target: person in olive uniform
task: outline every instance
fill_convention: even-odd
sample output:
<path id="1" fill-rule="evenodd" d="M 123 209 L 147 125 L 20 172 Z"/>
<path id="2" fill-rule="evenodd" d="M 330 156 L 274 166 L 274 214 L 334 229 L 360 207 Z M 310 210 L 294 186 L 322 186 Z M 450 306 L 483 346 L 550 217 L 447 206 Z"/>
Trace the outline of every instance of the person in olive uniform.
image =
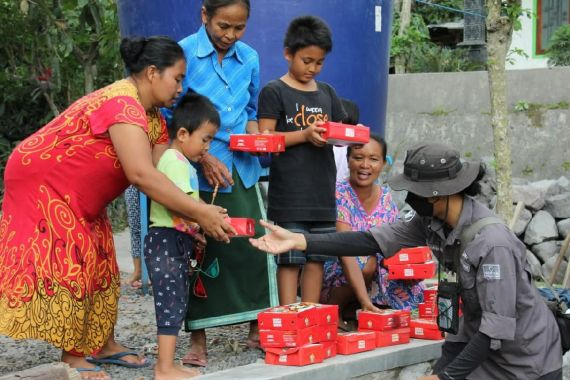
<path id="1" fill-rule="evenodd" d="M 472 240 L 461 244 L 460 237 L 464 229 L 483 218 L 495 216 L 490 210 L 472 197 L 477 193 L 484 168 L 478 161 L 462 162 L 457 151 L 442 144 L 425 144 L 408 151 L 404 163 L 404 173 L 391 178 L 388 183 L 394 190 L 408 190 L 406 201 L 415 211 L 395 223 L 377 226 L 366 232 L 346 232 L 318 235 L 293 233 L 261 221 L 272 232 L 258 239 L 250 239 L 250 243 L 261 250 L 276 254 L 294 249 L 313 254 L 325 253 L 338 256 L 374 254 L 380 250 L 385 257 L 390 257 L 402 248 L 429 245 L 440 263 L 447 269 L 457 273 L 463 310 L 457 334 L 447 334 L 442 349 L 442 355 L 433 368 L 434 374 L 422 379 L 538 379 L 543 380 L 562 379 L 562 352 L 559 331 L 552 313 L 547 307 L 533 284 L 524 244 L 502 223 L 483 226 Z"/>

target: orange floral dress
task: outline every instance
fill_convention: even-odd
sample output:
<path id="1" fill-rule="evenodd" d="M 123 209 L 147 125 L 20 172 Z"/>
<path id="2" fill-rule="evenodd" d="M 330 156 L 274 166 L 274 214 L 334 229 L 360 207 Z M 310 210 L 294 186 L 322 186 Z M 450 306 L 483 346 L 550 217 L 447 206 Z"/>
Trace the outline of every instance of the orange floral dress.
<path id="1" fill-rule="evenodd" d="M 147 113 L 139 101 L 136 88 L 127 80 L 121 80 L 81 98 L 48 124 L 20 143 L 8 159 L 5 174 L 5 191 L 0 222 L 0 333 L 17 339 L 32 338 L 44 340 L 61 349 L 83 355 L 96 353 L 107 340 L 116 321 L 120 288 L 119 274 L 111 228 L 106 212 L 106 206 L 126 189 L 128 182 L 116 154 L 108 133 L 108 128 L 119 122 L 138 126 L 146 131 L 151 145 L 168 143 L 166 125 L 158 109 Z"/>

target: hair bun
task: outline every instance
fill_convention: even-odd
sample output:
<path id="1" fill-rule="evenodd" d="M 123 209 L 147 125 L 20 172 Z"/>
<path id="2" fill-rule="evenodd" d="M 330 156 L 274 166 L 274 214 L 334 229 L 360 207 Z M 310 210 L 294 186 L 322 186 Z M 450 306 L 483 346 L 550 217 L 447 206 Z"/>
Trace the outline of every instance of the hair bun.
<path id="1" fill-rule="evenodd" d="M 126 37 L 121 40 L 120 49 L 120 53 L 123 60 L 128 70 L 132 71 L 144 49 L 147 39 L 143 37 L 136 36 L 134 37 Z"/>

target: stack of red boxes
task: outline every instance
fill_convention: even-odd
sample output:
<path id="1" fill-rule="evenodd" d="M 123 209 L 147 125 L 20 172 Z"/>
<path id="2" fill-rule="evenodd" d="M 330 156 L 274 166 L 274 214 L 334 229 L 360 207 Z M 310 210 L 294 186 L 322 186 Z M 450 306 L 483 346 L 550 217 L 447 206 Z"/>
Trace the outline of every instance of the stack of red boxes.
<path id="1" fill-rule="evenodd" d="M 266 352 L 265 363 L 272 364 L 302 366 L 321 362 L 325 359 L 336 355 L 335 344 L 337 335 L 338 305 L 324 305 L 308 303 L 297 303 L 271 308 L 258 314 L 258 319 L 260 339 L 260 343 Z"/>
<path id="2" fill-rule="evenodd" d="M 365 332 L 374 332 L 376 347 L 383 347 L 408 343 L 410 339 L 410 311 L 386 309 L 379 313 L 367 312 L 361 311 L 358 315 L 358 331 Z"/>
<path id="3" fill-rule="evenodd" d="M 424 299 L 424 303 L 418 304 L 419 318 L 422 319 L 437 319 L 437 287 L 430 287 L 423 290 Z"/>
<path id="4" fill-rule="evenodd" d="M 324 359 L 327 359 L 336 356 L 337 352 L 338 320 L 338 305 L 314 304 L 317 309 L 318 317 L 318 326 L 319 332 L 318 337 L 319 341 L 323 346 Z"/>
<path id="5" fill-rule="evenodd" d="M 439 329 L 437 325 L 437 287 L 430 287 L 432 288 L 427 288 L 423 291 L 424 297 L 424 303 L 418 303 L 419 319 L 413 319 L 410 321 L 411 331 L 411 338 L 434 340 L 439 340 L 443 338 L 443 334 Z"/>
<path id="6" fill-rule="evenodd" d="M 421 247 L 405 248 L 401 250 L 392 257 L 384 259 L 384 264 L 387 268 L 389 273 L 387 277 L 391 280 L 400 279 L 425 279 L 433 277 L 436 271 L 436 267 L 435 263 L 432 259 L 432 252 L 430 248 L 426 246 Z"/>

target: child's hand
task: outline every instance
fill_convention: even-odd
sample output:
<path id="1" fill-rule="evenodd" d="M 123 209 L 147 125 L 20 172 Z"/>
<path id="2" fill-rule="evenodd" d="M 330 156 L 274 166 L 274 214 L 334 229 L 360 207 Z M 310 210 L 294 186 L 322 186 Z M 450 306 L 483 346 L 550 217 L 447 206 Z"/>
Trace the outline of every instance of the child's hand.
<path id="1" fill-rule="evenodd" d="M 227 216 L 227 210 L 215 205 L 201 205 L 201 208 L 195 217 L 196 221 L 202 228 L 206 234 L 219 241 L 223 241 L 229 244 L 229 238 L 228 234 L 236 234 L 235 230 L 225 219 Z"/>
<path id="2" fill-rule="evenodd" d="M 321 134 L 327 130 L 320 126 L 323 122 L 318 122 L 315 124 L 313 124 L 303 130 L 306 141 L 318 147 L 322 147 L 322 146 L 326 145 L 326 141 Z"/>
<path id="3" fill-rule="evenodd" d="M 206 238 L 205 238 L 204 234 L 200 233 L 196 233 L 193 237 L 194 237 L 195 243 L 197 247 L 203 249 L 207 244 Z"/>

